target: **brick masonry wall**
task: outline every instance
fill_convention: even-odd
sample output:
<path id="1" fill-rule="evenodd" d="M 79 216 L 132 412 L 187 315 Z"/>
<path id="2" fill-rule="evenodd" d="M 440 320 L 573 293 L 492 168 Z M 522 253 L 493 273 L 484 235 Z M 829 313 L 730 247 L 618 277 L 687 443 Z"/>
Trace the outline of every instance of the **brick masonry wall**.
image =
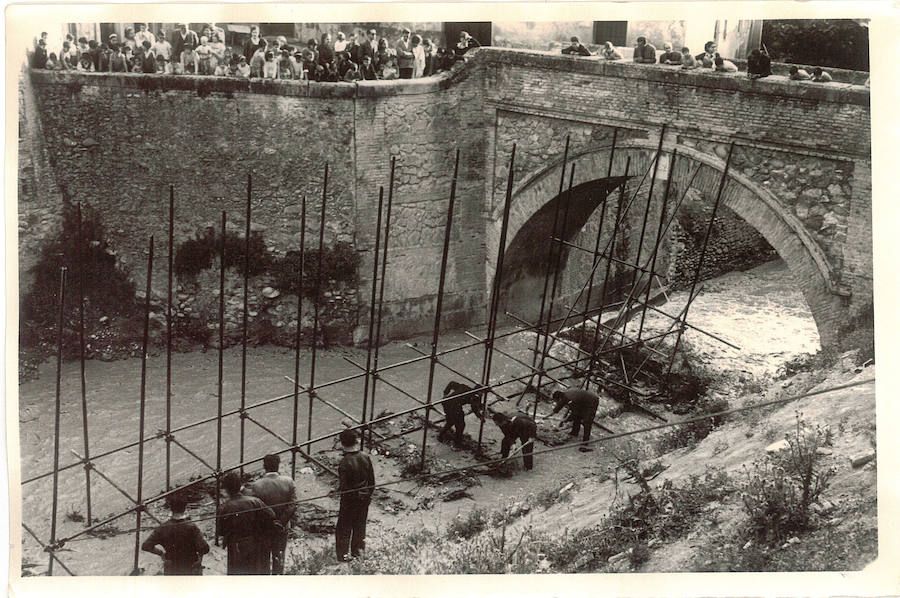
<path id="1" fill-rule="evenodd" d="M 176 77 L 35 73 L 32 78 L 50 161 L 60 187 L 74 199 L 104 208 L 119 256 L 138 282 L 146 235 L 164 236 L 167 183 L 178 185 L 178 239 L 186 239 L 228 210 L 231 222 L 242 222 L 247 168 L 254 170 L 254 222 L 276 255 L 297 247 L 299 199 L 305 194 L 309 203 L 307 246 L 315 244 L 323 162 L 330 162 L 326 240 L 350 242 L 363 256 L 357 289 L 337 291 L 347 326 L 362 326 L 367 316 L 378 187 L 388 185 L 391 156 L 397 159 L 385 311 L 388 336 L 427 331 L 432 325 L 445 217 L 455 150 L 461 155 L 445 305 L 448 326 L 484 320 L 486 292 L 492 277 L 511 145 L 518 142 L 513 212 L 518 227 L 558 191 L 559 163 L 566 134 L 571 135 L 570 157 L 577 162 L 575 182 L 605 177 L 605 158 L 596 153 L 618 128 L 619 143 L 642 141 L 651 148 L 665 123 L 667 146 L 682 144 L 715 159 L 732 138 L 739 142 L 734 170 L 770 193 L 790 217 L 776 216 L 767 234 L 768 220 L 750 223 L 768 237 L 800 225 L 825 256 L 830 270 L 825 291 L 855 305 L 871 295 L 870 144 L 868 89 L 847 84 L 803 86 L 775 77 L 750 82 L 745 77 L 484 47 L 449 74 L 417 81 L 326 84 Z M 592 246 L 598 222 L 596 213 L 574 239 L 582 246 Z M 571 287 L 582 275 L 586 265 L 574 258 L 564 278 Z M 751 211 L 753 199 L 734 192 L 730 201 Z M 634 172 L 649 160 L 635 156 Z M 532 204 L 518 199 L 528 189 Z"/>

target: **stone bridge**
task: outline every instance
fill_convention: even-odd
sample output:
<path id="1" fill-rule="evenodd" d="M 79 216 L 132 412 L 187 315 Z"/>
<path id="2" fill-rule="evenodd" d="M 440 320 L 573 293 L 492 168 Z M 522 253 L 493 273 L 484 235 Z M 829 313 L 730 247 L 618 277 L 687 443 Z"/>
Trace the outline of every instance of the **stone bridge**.
<path id="1" fill-rule="evenodd" d="M 254 172 L 254 220 L 265 229 L 266 241 L 277 253 L 297 248 L 299 198 L 310 199 L 309 232 L 317 230 L 323 162 L 330 162 L 327 214 L 328 241 L 347 240 L 363 254 L 357 297 L 368 297 L 378 186 L 388 184 L 390 157 L 397 159 L 385 311 L 387 333 L 397 336 L 431 329 L 444 223 L 455 149 L 462 153 L 444 313 L 451 328 L 483 321 L 494 268 L 511 148 L 517 144 L 508 248 L 509 269 L 504 284 L 509 301 L 529 310 L 521 296 L 532 296 L 549 237 L 548 212 L 558 194 L 565 139 L 570 138 L 568 165 L 574 165 L 573 185 L 585 198 L 566 228 L 565 236 L 580 246 L 593 246 L 600 209 L 608 191 L 606 176 L 620 177 L 630 161 L 628 193 L 636 192 L 665 129 L 654 206 L 672 167 L 674 189 L 707 206 L 718 189 L 730 143 L 736 143 L 723 195 L 724 206 L 759 232 L 787 263 L 814 316 L 824 345 L 832 341 L 843 320 L 872 304 L 871 171 L 869 91 L 860 85 L 796 83 L 777 77 L 751 81 L 742 76 L 484 47 L 449 73 L 421 80 L 338 84 L 34 71 L 23 83 L 20 108 L 20 158 L 33 172 L 20 173 L 20 212 L 61 201 L 83 201 L 107 213 L 111 241 L 126 264 L 139 264 L 147 235 L 164 238 L 168 183 L 177 184 L 180 209 L 176 235 L 184 239 L 226 210 L 236 222 L 242 218 L 246 171 Z M 578 290 L 589 257 L 570 254 L 564 266 L 563 295 Z M 629 241 L 617 252 L 624 262 L 634 260 L 637 241 Z M 56 193 L 42 180 L 27 181 L 34 171 L 53 173 Z M 639 227 L 639 209 L 625 217 L 630 232 Z M 20 236 L 20 257 L 29 251 L 27 226 Z M 364 299 L 355 300 L 358 325 L 365 318 Z M 611 166 L 612 132 L 618 137 Z M 156 271 L 163 272 L 163 251 Z M 612 214 L 616 192 L 607 206 Z"/>

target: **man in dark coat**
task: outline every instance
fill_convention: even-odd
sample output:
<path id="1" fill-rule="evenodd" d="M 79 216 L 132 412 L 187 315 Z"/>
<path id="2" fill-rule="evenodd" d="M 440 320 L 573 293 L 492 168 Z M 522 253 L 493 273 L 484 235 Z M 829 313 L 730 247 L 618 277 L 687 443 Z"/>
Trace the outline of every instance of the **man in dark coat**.
<path id="1" fill-rule="evenodd" d="M 241 489 L 241 479 L 237 473 L 231 471 L 223 478 L 223 486 L 229 496 L 228 500 L 220 505 L 216 521 L 216 536 L 222 536 L 227 550 L 227 575 L 268 575 L 268 564 L 265 558 L 266 554 L 267 538 L 276 531 L 276 514 L 259 498 L 242 494 Z"/>
<path id="2" fill-rule="evenodd" d="M 347 428 L 341 432 L 339 437 L 344 454 L 338 468 L 339 478 L 340 503 L 336 529 L 336 553 L 339 561 L 348 561 L 355 557 L 359 557 L 365 546 L 366 520 L 375 482 L 373 467 L 369 456 L 361 452 L 356 431 Z"/>
<path id="3" fill-rule="evenodd" d="M 555 391 L 552 396 L 556 404 L 551 414 L 556 414 L 564 407 L 568 407 L 569 417 L 573 423 L 571 435 L 578 436 L 579 428 L 583 426 L 583 442 L 589 440 L 599 401 L 599 396 L 590 391 L 578 389 L 570 389 L 563 391 Z"/>
<path id="4" fill-rule="evenodd" d="M 179 62 L 181 59 L 181 54 L 187 48 L 193 49 L 199 46 L 199 38 L 196 32 L 189 29 L 186 23 L 179 23 L 177 30 L 173 32 L 171 44 L 172 48 L 172 62 Z"/>
<path id="5" fill-rule="evenodd" d="M 479 419 L 484 420 L 480 407 L 481 399 L 481 393 L 473 393 L 444 401 L 442 405 L 445 416 L 445 424 L 438 437 L 441 442 L 449 433 L 451 428 L 455 428 L 455 442 L 457 446 L 461 445 L 463 433 L 465 427 L 464 406 L 469 405 L 472 411 Z M 474 390 L 468 386 L 451 380 L 446 386 L 442 394 L 445 399 L 455 395 L 460 395 Z"/>
<path id="6" fill-rule="evenodd" d="M 517 439 L 521 442 L 521 448 L 523 455 L 524 467 L 527 472 L 533 469 L 533 446 L 536 435 L 536 424 L 530 417 L 520 414 L 512 418 L 500 413 L 494 413 L 492 418 L 496 425 L 500 428 L 504 435 L 501 445 L 501 455 L 504 459 L 509 456 L 510 449 Z"/>
<path id="7" fill-rule="evenodd" d="M 292 478 L 279 474 L 280 457 L 275 454 L 269 454 L 263 457 L 264 468 L 266 473 L 251 484 L 248 489 L 248 494 L 257 497 L 272 509 L 280 526 L 268 539 L 268 543 L 265 547 L 265 560 L 271 563 L 271 572 L 274 576 L 283 574 L 284 568 L 284 557 L 290 524 L 296 510 L 296 487 Z"/>
<path id="8" fill-rule="evenodd" d="M 562 49 L 561 54 L 571 55 L 591 56 L 591 52 L 582 44 L 577 36 L 572 36 L 570 40 L 571 44 L 567 47 Z"/>
<path id="9" fill-rule="evenodd" d="M 183 496 L 177 493 L 168 497 L 168 504 L 172 512 L 172 517 L 151 533 L 141 546 L 141 550 L 155 554 L 163 558 L 164 566 L 163 571 L 164 575 L 202 575 L 202 556 L 209 552 L 209 545 L 203 538 L 199 529 L 185 514 L 187 502 Z"/>

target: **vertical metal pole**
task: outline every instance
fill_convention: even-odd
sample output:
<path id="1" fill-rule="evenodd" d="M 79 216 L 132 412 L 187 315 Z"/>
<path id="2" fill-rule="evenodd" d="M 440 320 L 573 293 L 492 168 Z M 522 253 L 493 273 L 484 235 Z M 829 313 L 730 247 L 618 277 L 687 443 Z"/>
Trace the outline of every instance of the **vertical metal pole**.
<path id="1" fill-rule="evenodd" d="M 560 274 L 563 245 L 563 237 L 566 229 L 571 201 L 569 196 L 573 185 L 575 164 L 571 164 L 568 191 L 564 199 L 563 195 L 558 196 L 561 203 L 565 198 L 565 206 L 562 227 L 558 232 L 555 226 L 549 243 L 552 249 L 555 236 L 559 238 L 558 247 L 553 275 L 553 281 L 550 294 L 547 319 L 547 327 L 544 331 L 543 343 L 538 371 L 538 383 L 536 389 L 534 411 L 536 417 L 537 402 L 540 396 L 542 386 L 543 370 L 548 349 L 548 343 L 550 335 L 550 327 L 555 301 L 555 295 Z"/>
<path id="2" fill-rule="evenodd" d="M 552 239 L 548 246 L 547 265 L 546 269 L 539 314 L 537 325 L 535 329 L 536 333 L 535 344 L 533 351 L 532 368 L 535 368 L 538 362 L 539 350 L 546 302 L 551 271 L 551 265 L 553 254 L 553 244 Z M 558 192 L 558 196 L 562 195 L 564 186 L 568 152 L 570 138 L 567 134 L 561 171 L 561 175 Z M 560 211 L 560 204 L 558 203 L 554 212 L 553 233 L 555 234 L 558 224 L 558 219 Z M 540 397 L 538 388 L 536 391 L 536 402 Z M 528 386 L 530 386 L 534 376 L 533 374 L 529 379 Z"/>
<path id="3" fill-rule="evenodd" d="M 481 382 L 482 386 L 489 386 L 492 366 L 493 346 L 496 335 L 497 314 L 499 310 L 500 294 L 504 268 L 506 241 L 508 234 L 508 230 L 514 175 L 514 166 L 517 147 L 514 143 L 511 154 L 500 237 L 498 245 L 497 259 L 493 284 L 487 333 L 485 339 L 485 350 Z M 483 392 L 481 398 L 481 410 L 483 417 L 479 422 L 478 453 L 481 454 L 483 436 L 484 420 L 486 416 L 488 392 Z"/>
<path id="4" fill-rule="evenodd" d="M 317 260 L 317 267 L 314 291 L 314 321 L 310 375 L 307 428 L 307 441 L 311 440 L 312 428 L 313 405 L 314 401 L 317 347 L 319 328 L 319 315 L 322 274 L 322 270 L 324 247 L 324 238 L 326 211 L 328 172 L 328 164 L 326 161 L 324 173 L 319 235 L 319 246 Z M 306 447 L 307 454 L 310 450 L 311 445 L 307 442 Z"/>
<path id="5" fill-rule="evenodd" d="M 710 237 L 721 198 L 727 179 L 734 147 L 734 141 L 730 146 L 724 169 L 707 229 L 705 234 L 700 256 L 691 285 L 690 292 L 688 297 L 692 302 L 694 295 L 694 291 L 701 275 L 701 271 L 704 263 Z M 666 374 L 667 378 L 671 372 L 673 365 L 685 327 L 684 322 L 687 322 L 687 309 L 685 309 L 676 339 L 671 359 Z"/>
<path id="6" fill-rule="evenodd" d="M 446 219 L 437 298 L 429 364 L 428 388 L 422 439 L 420 467 L 424 468 L 427 443 L 427 435 L 432 399 L 434 376 L 437 360 L 436 356 L 439 336 L 444 294 L 452 228 L 452 222 L 456 191 L 460 152 L 457 148 Z"/>
<path id="7" fill-rule="evenodd" d="M 243 296 L 242 335 L 241 370 L 240 436 L 239 455 L 240 464 L 244 462 L 245 448 L 245 424 L 246 388 L 246 369 L 248 325 L 248 299 L 249 263 L 251 220 L 252 180 L 252 174 L 248 171 L 247 182 L 246 215 L 244 249 Z M 244 469 L 242 465 L 239 472 L 243 477 Z"/>
<path id="8" fill-rule="evenodd" d="M 641 338 L 643 329 L 652 286 L 652 277 L 654 276 L 657 257 L 659 249 L 661 245 L 665 222 L 667 215 L 667 210 L 668 198 L 671 185 L 673 179 L 677 155 L 677 151 L 673 149 L 671 161 L 669 167 L 669 171 L 663 197 L 661 210 L 658 227 L 650 264 L 648 276 L 648 281 L 638 334 L 638 341 Z"/>
<path id="9" fill-rule="evenodd" d="M 377 220 L 376 218 L 376 234 L 373 261 L 372 281 L 368 330 L 368 341 L 365 373 L 361 423 L 366 422 L 372 359 L 373 347 L 372 348 L 376 311 L 376 301 L 378 281 L 379 257 L 384 192 L 383 187 L 379 187 Z M 365 446 L 366 433 L 363 428 L 361 436 L 361 446 Z"/>
<path id="10" fill-rule="evenodd" d="M 84 301 L 85 295 L 84 284 L 85 272 L 85 264 L 82 211 L 81 202 L 77 206 L 77 224 L 79 276 L 79 345 L 81 396 L 83 431 L 84 464 L 86 485 L 86 525 L 90 526 L 93 520 L 92 515 L 91 486 L 91 467 L 89 445 L 88 414 L 86 396 L 85 353 L 85 342 L 84 338 L 85 326 Z"/>
<path id="11" fill-rule="evenodd" d="M 50 544 L 54 545 L 56 540 L 58 497 L 59 454 L 60 434 L 61 389 L 64 313 L 66 277 L 67 268 L 63 265 L 60 269 L 59 301 L 58 314 L 58 330 L 56 381 L 55 413 L 54 426 L 54 456 L 52 502 L 51 529 Z M 54 559 L 51 553 L 49 560 L 48 569 L 48 575 L 52 576 Z"/>
<path id="12" fill-rule="evenodd" d="M 662 150 L 666 126 L 664 123 L 661 130 L 659 142 L 654 162 L 647 202 L 644 213 L 636 256 L 634 263 L 636 267 L 633 272 L 630 294 L 634 292 L 640 278 L 643 274 L 640 270 L 640 262 L 645 234 L 652 198 L 658 167 L 662 157 Z M 622 326 L 622 333 L 624 338 L 627 323 L 627 316 Z M 652 279 L 648 276 L 648 284 L 652 283 Z M 625 305 L 625 314 L 629 308 L 629 305 Z"/>
<path id="13" fill-rule="evenodd" d="M 590 380 L 590 374 L 597 357 L 598 350 L 597 343 L 601 326 L 604 306 L 606 301 L 612 264 L 612 259 L 615 253 L 615 247 L 621 221 L 623 205 L 625 198 L 625 188 L 629 174 L 630 168 L 630 156 L 626 161 L 624 179 L 619 189 L 619 199 L 617 203 L 615 221 L 614 227 L 608 247 L 609 249 L 602 287 L 600 308 L 597 314 L 597 324 L 595 328 L 593 340 L 591 346 L 591 356 L 588 363 L 587 375 L 584 380 L 585 389 L 589 386 Z"/>
<path id="14" fill-rule="evenodd" d="M 384 242 L 382 252 L 382 261 L 378 305 L 374 343 L 374 350 L 372 368 L 371 395 L 369 406 L 369 420 L 374 420 L 374 410 L 378 372 L 379 355 L 384 296 L 390 229 L 393 196 L 394 176 L 396 159 L 392 157 L 389 183 L 388 200 L 386 209 Z M 371 438 L 371 430 L 369 430 L 368 438 Z"/>
<path id="15" fill-rule="evenodd" d="M 152 273 L 152 269 L 154 253 L 154 240 L 152 235 L 149 242 L 149 250 L 146 286 L 144 323 L 141 364 L 140 409 L 139 424 L 138 463 L 138 471 L 136 501 L 137 506 L 133 570 L 134 574 L 138 574 L 140 546 L 141 520 L 144 507 L 142 503 L 144 447 L 145 410 L 146 398 L 146 364 L 149 340 L 149 331 Z"/>
<path id="16" fill-rule="evenodd" d="M 601 213 L 598 230 L 596 236 L 593 256 L 592 269 L 589 276 L 588 287 L 584 311 L 588 313 L 590 309 L 594 280 L 596 269 L 600 254 L 599 249 L 605 218 L 607 206 L 608 192 L 607 196 L 603 198 L 603 202 L 601 208 Z M 614 130 L 606 177 L 607 181 L 607 186 L 611 175 L 616 145 L 618 129 Z M 582 324 L 580 339 L 580 344 L 584 343 L 585 326 Z"/>
<path id="17" fill-rule="evenodd" d="M 173 293 L 173 269 L 174 247 L 174 185 L 169 185 L 169 217 L 168 240 L 167 300 L 166 330 L 167 334 L 166 359 L 166 433 L 166 491 L 171 489 L 171 407 L 172 365 L 172 315 Z"/>
<path id="18" fill-rule="evenodd" d="M 226 221 L 226 212 L 223 211 L 221 217 L 220 252 L 219 304 L 218 309 L 218 362 L 217 395 L 217 417 L 216 421 L 217 427 L 216 454 L 216 487 L 215 500 L 217 513 L 220 502 L 222 460 L 222 424 L 223 402 L 223 376 L 225 313 L 225 269 L 226 257 L 225 253 Z M 218 534 L 214 539 L 218 546 Z"/>
<path id="19" fill-rule="evenodd" d="M 297 286 L 297 328 L 295 338 L 294 397 L 292 435 L 292 447 L 297 447 L 299 406 L 299 380 L 302 319 L 303 280 L 304 276 L 306 215 L 306 196 L 303 196 L 301 206 L 300 262 Z M 291 470 L 291 478 L 295 477 L 296 472 L 297 452 L 292 449 Z"/>

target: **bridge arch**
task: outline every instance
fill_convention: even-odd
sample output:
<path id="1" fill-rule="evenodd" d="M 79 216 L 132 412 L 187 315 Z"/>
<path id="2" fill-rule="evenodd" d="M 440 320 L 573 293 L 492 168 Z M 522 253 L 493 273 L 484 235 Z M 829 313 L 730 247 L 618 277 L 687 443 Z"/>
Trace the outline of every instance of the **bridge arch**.
<path id="1" fill-rule="evenodd" d="M 723 191 L 722 202 L 761 234 L 784 261 L 796 280 L 816 323 L 822 346 L 833 342 L 836 332 L 833 326 L 835 313 L 842 308 L 842 299 L 835 291 L 830 265 L 824 252 L 798 218 L 782 206 L 774 195 L 739 172 L 731 169 Z M 545 231 L 551 230 L 552 222 L 547 222 L 548 207 L 558 199 L 562 159 L 560 155 L 556 160 L 525 174 L 513 192 L 506 248 L 508 264 L 524 259 L 519 255 L 525 235 L 535 236 L 535 217 L 542 217 L 545 221 L 536 226 Z M 722 158 L 679 144 L 663 144 L 664 156 L 657 179 L 658 189 L 670 162 L 673 150 L 678 150 L 673 185 L 684 190 L 696 170 L 691 187 L 703 194 L 714 197 L 720 183 L 725 164 Z M 565 186 L 569 184 L 569 168 L 575 164 L 573 188 L 590 189 L 600 197 L 594 199 L 598 205 L 609 189 L 604 188 L 611 147 L 605 144 L 569 154 Z M 614 177 L 624 173 L 626 161 L 631 160 L 630 172 L 634 186 L 647 170 L 658 143 L 651 140 L 630 140 L 616 145 L 611 173 Z M 488 247 L 496 248 L 499 239 L 502 216 L 502 200 L 492 207 L 487 233 Z M 576 219 L 566 230 L 565 237 L 572 238 L 584 224 L 585 219 Z M 489 284 L 494 278 L 494 263 L 487 263 L 486 280 Z M 545 232 L 542 241 L 546 249 L 550 234 Z M 646 197 L 649 174 L 641 192 Z M 504 274 L 505 284 L 509 273 L 507 269 Z"/>

